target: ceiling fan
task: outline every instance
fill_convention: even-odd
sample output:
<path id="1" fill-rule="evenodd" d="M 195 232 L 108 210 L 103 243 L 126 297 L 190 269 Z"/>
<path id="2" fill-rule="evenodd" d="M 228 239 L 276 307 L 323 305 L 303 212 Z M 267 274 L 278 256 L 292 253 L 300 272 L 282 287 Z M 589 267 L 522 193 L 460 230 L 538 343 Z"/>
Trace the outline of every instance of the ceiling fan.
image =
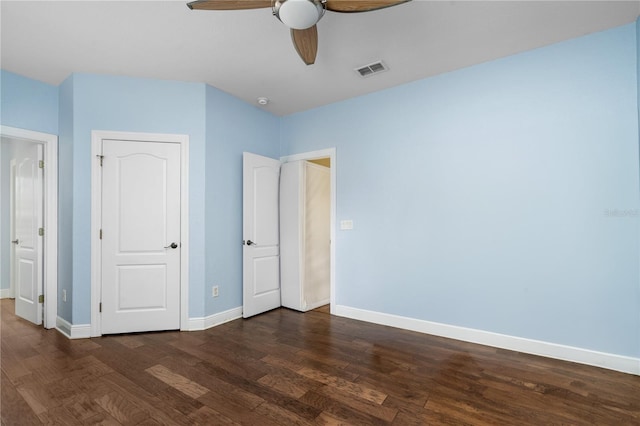
<path id="1" fill-rule="evenodd" d="M 274 15 L 283 23 L 291 29 L 291 35 L 294 46 L 297 52 L 306 65 L 312 65 L 315 61 L 318 44 L 318 37 L 316 24 L 322 17 L 326 10 L 344 13 L 366 12 L 394 6 L 411 0 L 197 0 L 186 4 L 190 9 L 199 10 L 236 10 L 266 8 L 272 8 Z"/>

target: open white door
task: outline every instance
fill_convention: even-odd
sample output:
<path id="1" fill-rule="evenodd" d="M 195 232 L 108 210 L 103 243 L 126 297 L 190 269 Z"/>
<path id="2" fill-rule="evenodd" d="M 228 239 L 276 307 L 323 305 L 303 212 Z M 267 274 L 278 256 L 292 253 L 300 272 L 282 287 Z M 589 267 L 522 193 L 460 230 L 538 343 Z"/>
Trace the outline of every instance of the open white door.
<path id="1" fill-rule="evenodd" d="M 249 317 L 279 307 L 281 302 L 280 289 L 279 241 L 279 203 L 278 199 L 279 187 L 280 161 L 250 153 L 243 153 L 243 318 Z"/>
<path id="2" fill-rule="evenodd" d="M 180 144 L 115 140 L 104 140 L 102 147 L 102 268 L 101 272 L 102 296 L 102 334 L 176 329 L 180 329 L 180 310 L 181 200 L 180 196 L 181 178 L 181 153 Z"/>
<path id="3" fill-rule="evenodd" d="M 43 238 L 39 229 L 43 229 L 43 169 L 39 167 L 43 158 L 43 146 L 35 143 L 24 143 L 16 151 L 15 185 L 14 192 L 14 236 L 12 241 L 15 247 L 14 257 L 15 261 L 15 314 L 38 325 L 42 324 L 43 306 L 38 297 L 43 294 L 43 275 L 42 271 L 43 247 Z"/>

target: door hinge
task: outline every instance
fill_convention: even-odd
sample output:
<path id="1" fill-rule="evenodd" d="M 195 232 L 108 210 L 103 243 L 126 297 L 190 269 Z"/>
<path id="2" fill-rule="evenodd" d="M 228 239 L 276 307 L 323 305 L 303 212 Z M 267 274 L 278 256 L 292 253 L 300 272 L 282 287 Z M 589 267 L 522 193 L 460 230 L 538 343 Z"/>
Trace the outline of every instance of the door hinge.
<path id="1" fill-rule="evenodd" d="M 102 234 L 102 229 L 100 229 L 99 232 L 99 238 L 101 241 L 102 237 L 103 233 Z"/>
<path id="2" fill-rule="evenodd" d="M 44 303 L 45 298 L 43 294 L 41 295 L 39 295 L 38 300 L 39 303 Z"/>
<path id="3" fill-rule="evenodd" d="M 100 166 L 103 166 L 103 160 L 104 156 L 102 155 L 97 155 L 98 158 L 100 163 Z"/>
<path id="4" fill-rule="evenodd" d="M 39 228 L 38 231 L 38 235 L 40 236 L 44 236 L 44 228 Z"/>
<path id="5" fill-rule="evenodd" d="M 102 302 L 100 302 L 99 305 L 99 311 L 101 314 L 102 310 Z"/>
<path id="6" fill-rule="evenodd" d="M 39 160 L 39 167 L 40 169 L 44 169 L 44 160 Z"/>

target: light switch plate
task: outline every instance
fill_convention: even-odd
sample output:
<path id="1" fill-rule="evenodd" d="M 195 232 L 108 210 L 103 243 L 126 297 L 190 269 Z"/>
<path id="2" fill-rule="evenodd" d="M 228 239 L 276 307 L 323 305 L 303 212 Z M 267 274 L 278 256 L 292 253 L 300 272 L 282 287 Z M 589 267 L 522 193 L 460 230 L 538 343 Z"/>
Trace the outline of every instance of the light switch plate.
<path id="1" fill-rule="evenodd" d="M 353 229 L 353 221 L 351 220 L 341 220 L 340 223 L 340 229 L 343 230 L 349 230 Z"/>

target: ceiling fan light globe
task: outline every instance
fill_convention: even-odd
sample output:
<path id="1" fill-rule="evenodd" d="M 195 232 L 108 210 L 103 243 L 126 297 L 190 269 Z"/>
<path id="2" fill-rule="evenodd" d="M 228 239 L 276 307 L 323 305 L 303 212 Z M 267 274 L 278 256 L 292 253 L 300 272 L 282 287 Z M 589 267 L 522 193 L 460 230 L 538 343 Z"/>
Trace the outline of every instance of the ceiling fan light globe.
<path id="1" fill-rule="evenodd" d="M 287 26 L 291 28 L 300 30 L 309 28 L 316 24 L 324 14 L 324 6 L 322 1 L 318 0 L 279 0 L 274 3 L 274 13 L 279 20 Z"/>

